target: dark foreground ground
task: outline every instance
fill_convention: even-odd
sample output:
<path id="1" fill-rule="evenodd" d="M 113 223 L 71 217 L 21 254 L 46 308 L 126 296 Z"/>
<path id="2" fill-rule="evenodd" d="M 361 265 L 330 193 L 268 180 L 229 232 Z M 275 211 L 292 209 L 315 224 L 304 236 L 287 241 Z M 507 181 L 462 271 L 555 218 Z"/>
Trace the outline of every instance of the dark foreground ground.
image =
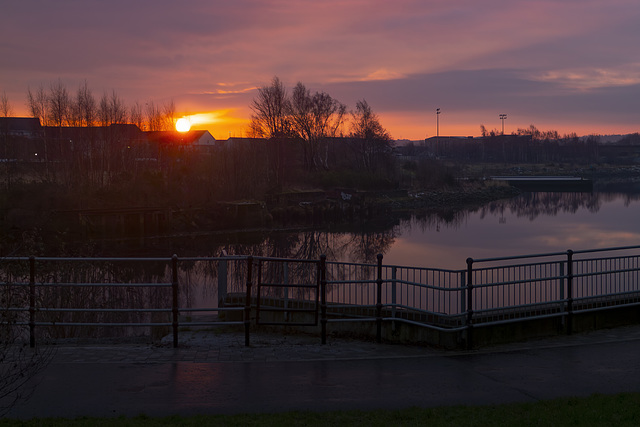
<path id="1" fill-rule="evenodd" d="M 182 335 L 181 347 L 142 345 L 63 345 L 58 347 L 52 363 L 31 382 L 35 392 L 29 400 L 13 408 L 7 416 L 11 418 L 96 416 L 101 417 L 147 415 L 151 416 L 207 414 L 266 413 L 296 410 L 395 409 L 414 406 L 431 407 L 454 405 L 478 405 L 534 401 L 563 397 L 640 391 L 640 325 L 465 352 L 450 352 L 427 348 L 333 339 L 323 347 L 317 337 L 253 334 L 251 347 L 245 348 L 242 334 L 205 331 Z"/>

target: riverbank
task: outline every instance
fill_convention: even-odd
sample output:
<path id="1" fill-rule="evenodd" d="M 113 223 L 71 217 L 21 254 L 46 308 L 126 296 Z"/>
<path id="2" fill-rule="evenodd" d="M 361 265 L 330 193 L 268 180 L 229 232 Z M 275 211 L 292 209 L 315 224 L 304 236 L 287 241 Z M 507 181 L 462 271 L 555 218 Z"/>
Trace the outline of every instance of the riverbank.
<path id="1" fill-rule="evenodd" d="M 640 166 L 624 166 L 602 165 L 583 167 L 563 164 L 545 165 L 485 165 L 470 165 L 460 170 L 458 181 L 449 185 L 419 191 L 413 190 L 361 191 L 351 188 L 294 190 L 266 195 L 262 199 L 202 203 L 195 205 L 163 205 L 161 197 L 151 197 L 158 204 L 146 209 L 149 203 L 120 201 L 118 206 L 126 205 L 119 210 L 114 202 L 116 194 L 106 197 L 76 200 L 62 189 L 46 183 L 17 185 L 3 196 L 5 207 L 0 216 L 1 233 L 0 254 L 13 255 L 24 253 L 65 253 L 88 242 L 109 239 L 125 239 L 253 230 L 267 232 L 289 229 L 347 229 L 378 224 L 393 224 L 395 219 L 416 213 L 432 213 L 448 215 L 466 210 L 473 210 L 494 201 L 513 198 L 521 193 L 517 188 L 481 179 L 489 174 L 534 175 L 538 174 L 579 176 L 593 179 L 595 192 L 640 192 Z M 86 206 L 91 209 L 66 210 L 75 205 Z"/>

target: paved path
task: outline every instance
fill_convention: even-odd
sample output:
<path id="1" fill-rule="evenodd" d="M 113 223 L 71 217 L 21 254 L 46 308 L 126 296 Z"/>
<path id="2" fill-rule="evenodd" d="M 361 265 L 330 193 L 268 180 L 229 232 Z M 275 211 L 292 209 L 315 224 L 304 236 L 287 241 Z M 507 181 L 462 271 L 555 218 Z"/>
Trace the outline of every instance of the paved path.
<path id="1" fill-rule="evenodd" d="M 564 396 L 585 396 L 595 393 L 614 393 L 626 391 L 640 391 L 640 326 L 636 326 L 470 351 L 451 352 L 421 347 L 332 339 L 323 347 L 317 337 L 252 334 L 250 348 L 244 347 L 244 336 L 240 333 L 194 332 L 181 335 L 181 348 L 174 349 L 167 345 L 58 345 L 53 361 L 33 382 L 37 386 L 31 398 L 13 409 L 7 416 L 17 418 L 139 415 L 144 414 L 151 416 L 288 411 L 292 410 L 393 409 L 414 406 L 429 407 L 464 404 L 491 404 L 534 401 Z"/>

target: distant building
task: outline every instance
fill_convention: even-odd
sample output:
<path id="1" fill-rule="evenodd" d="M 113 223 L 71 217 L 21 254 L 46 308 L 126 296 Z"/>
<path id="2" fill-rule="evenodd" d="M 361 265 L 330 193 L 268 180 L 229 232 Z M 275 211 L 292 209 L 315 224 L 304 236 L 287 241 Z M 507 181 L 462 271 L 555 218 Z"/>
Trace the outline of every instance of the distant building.
<path id="1" fill-rule="evenodd" d="M 0 132 L 4 135 L 14 137 L 18 137 L 30 139 L 36 139 L 44 137 L 44 131 L 41 125 L 39 118 L 9 117 L 0 117 Z"/>
<path id="2" fill-rule="evenodd" d="M 145 134 L 149 142 L 164 145 L 169 145 L 194 148 L 199 147 L 214 146 L 216 142 L 215 138 L 210 134 L 208 130 L 191 130 L 187 132 L 169 131 L 147 131 Z"/>

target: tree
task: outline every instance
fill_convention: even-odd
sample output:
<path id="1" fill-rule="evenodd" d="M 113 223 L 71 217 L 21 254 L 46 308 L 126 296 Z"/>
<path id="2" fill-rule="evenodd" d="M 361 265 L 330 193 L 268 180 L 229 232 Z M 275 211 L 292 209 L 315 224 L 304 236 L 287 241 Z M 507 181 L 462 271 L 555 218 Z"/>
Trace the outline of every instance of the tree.
<path id="1" fill-rule="evenodd" d="M 163 128 L 168 131 L 175 130 L 176 116 L 176 109 L 175 104 L 173 100 L 172 100 L 167 103 L 163 105 L 162 111 L 163 123 Z"/>
<path id="2" fill-rule="evenodd" d="M 357 102 L 355 111 L 351 113 L 352 116 L 350 138 L 359 158 L 360 165 L 370 171 L 374 171 L 379 164 L 390 154 L 392 138 L 388 132 L 381 124 L 378 117 L 366 101 L 362 100 Z"/>
<path id="3" fill-rule="evenodd" d="M 291 124 L 288 115 L 290 108 L 286 90 L 283 84 L 278 77 L 274 77 L 270 86 L 264 86 L 258 89 L 257 97 L 253 101 L 250 107 L 254 114 L 251 115 L 250 132 L 255 136 L 267 138 L 289 137 L 292 135 L 291 128 Z"/>
<path id="4" fill-rule="evenodd" d="M 130 108 L 129 112 L 130 122 L 138 127 L 139 129 L 144 130 L 144 117 L 143 108 L 141 104 L 136 100 Z"/>
<path id="5" fill-rule="evenodd" d="M 125 106 L 121 99 L 114 90 L 109 97 L 105 91 L 100 101 L 98 109 L 98 115 L 101 126 L 109 126 L 113 124 L 122 124 L 126 123 L 127 111 Z"/>
<path id="6" fill-rule="evenodd" d="M 61 80 L 58 80 L 58 83 L 51 83 L 49 95 L 47 98 L 47 115 L 49 116 L 53 126 L 60 127 L 68 125 L 70 121 L 71 101 L 67 90 Z"/>
<path id="7" fill-rule="evenodd" d="M 95 125 L 97 110 L 96 101 L 91 91 L 88 87 L 86 79 L 83 84 L 79 86 L 78 90 L 76 94 L 76 99 L 72 109 L 73 121 L 76 126 L 91 127 Z"/>
<path id="8" fill-rule="evenodd" d="M 313 96 L 300 81 L 294 89 L 290 102 L 288 103 L 290 119 L 295 132 L 305 143 L 305 165 L 314 167 L 323 166 L 326 170 L 328 166 L 328 148 L 325 142 L 323 154 L 321 144 L 327 137 L 334 137 L 338 135 L 343 124 L 346 113 L 346 106 L 324 92 L 316 92 Z"/>
<path id="9" fill-rule="evenodd" d="M 146 103 L 145 113 L 146 127 L 148 131 L 167 131 L 175 129 L 175 105 L 172 99 L 169 103 L 162 106 L 158 106 L 152 101 Z"/>
<path id="10" fill-rule="evenodd" d="M 9 117 L 13 115 L 13 108 L 9 101 L 8 96 L 7 98 L 6 92 L 3 91 L 2 95 L 0 97 L 0 116 L 5 117 Z"/>
<path id="11" fill-rule="evenodd" d="M 41 84 L 36 91 L 32 92 L 30 88 L 28 88 L 27 97 L 27 103 L 31 116 L 35 118 L 39 118 L 43 126 L 48 125 L 47 108 L 47 96 L 44 88 Z"/>

